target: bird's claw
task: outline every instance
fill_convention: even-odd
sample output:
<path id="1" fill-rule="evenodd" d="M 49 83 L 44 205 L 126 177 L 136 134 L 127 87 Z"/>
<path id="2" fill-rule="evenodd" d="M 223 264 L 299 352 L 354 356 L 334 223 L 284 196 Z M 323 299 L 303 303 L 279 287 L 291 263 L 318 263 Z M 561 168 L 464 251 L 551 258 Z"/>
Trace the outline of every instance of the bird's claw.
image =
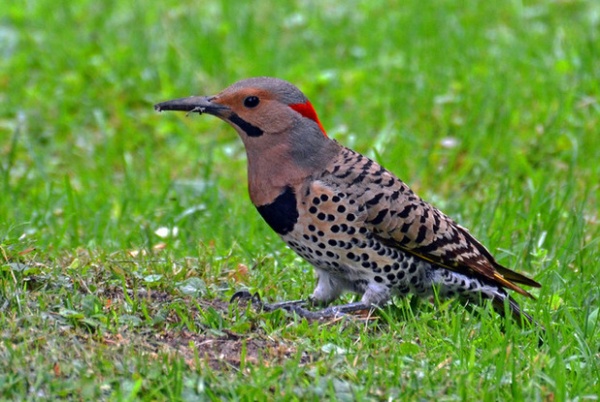
<path id="1" fill-rule="evenodd" d="M 231 304 L 236 301 L 247 301 L 253 304 L 254 305 L 259 305 L 262 309 L 263 303 L 257 291 L 253 294 L 251 293 L 247 290 L 242 290 L 237 292 L 231 297 L 231 298 L 229 302 Z"/>

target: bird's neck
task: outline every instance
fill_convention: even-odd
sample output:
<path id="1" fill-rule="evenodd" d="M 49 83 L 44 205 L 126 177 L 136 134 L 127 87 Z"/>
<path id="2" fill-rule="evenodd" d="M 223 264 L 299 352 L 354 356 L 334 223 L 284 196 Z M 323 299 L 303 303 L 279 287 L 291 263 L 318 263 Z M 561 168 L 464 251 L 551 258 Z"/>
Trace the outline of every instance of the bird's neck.
<path id="1" fill-rule="evenodd" d="M 334 141 L 328 140 L 323 143 L 323 147 L 310 153 L 303 152 L 299 153 L 288 143 L 283 142 L 270 147 L 268 151 L 247 149 L 248 167 L 248 184 L 250 197 L 254 205 L 259 206 L 271 204 L 288 186 L 297 191 L 309 179 L 319 173 L 324 171 L 340 151 L 341 146 Z"/>

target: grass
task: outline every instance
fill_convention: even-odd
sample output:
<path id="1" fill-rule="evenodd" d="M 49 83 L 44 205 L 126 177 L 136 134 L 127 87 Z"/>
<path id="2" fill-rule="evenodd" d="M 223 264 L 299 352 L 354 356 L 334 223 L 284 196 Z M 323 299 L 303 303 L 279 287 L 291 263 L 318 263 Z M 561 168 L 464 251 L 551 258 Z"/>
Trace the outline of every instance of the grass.
<path id="1" fill-rule="evenodd" d="M 593 0 L 502 2 L 444 1 L 214 2 L 53 2 L 42 0 L 4 4 L 0 13 L 0 394 L 4 400 L 228 400 L 596 400 L 600 397 L 600 300 L 599 205 L 600 149 L 597 145 L 600 122 L 600 6 Z M 538 348 L 536 334 L 501 321 L 485 308 L 474 316 L 454 301 L 415 305 L 402 299 L 375 314 L 377 318 L 311 323 L 278 312 L 262 313 L 226 302 L 237 289 L 259 291 L 268 301 L 308 297 L 313 287 L 312 269 L 285 247 L 256 214 L 246 195 L 244 150 L 232 129 L 214 118 L 154 113 L 153 103 L 193 94 L 212 94 L 238 79 L 260 75 L 278 76 L 296 84 L 310 97 L 331 137 L 383 163 L 423 196 L 467 227 L 506 265 L 533 276 L 543 284 L 536 301 L 519 300 L 547 329 L 546 343 Z"/>

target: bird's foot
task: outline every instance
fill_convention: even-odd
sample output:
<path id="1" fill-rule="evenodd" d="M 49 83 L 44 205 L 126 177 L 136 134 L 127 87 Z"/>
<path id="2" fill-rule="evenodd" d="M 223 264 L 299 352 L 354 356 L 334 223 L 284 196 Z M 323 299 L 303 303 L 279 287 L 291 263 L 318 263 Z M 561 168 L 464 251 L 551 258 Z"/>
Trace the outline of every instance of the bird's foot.
<path id="1" fill-rule="evenodd" d="M 358 302 L 335 306 L 328 307 L 317 311 L 312 311 L 304 307 L 311 304 L 311 301 L 303 300 L 287 301 L 275 303 L 264 303 L 257 292 L 253 294 L 245 290 L 236 292 L 231 298 L 230 303 L 237 301 L 247 301 L 252 303 L 253 307 L 259 310 L 266 311 L 273 311 L 278 309 L 282 309 L 289 312 L 294 313 L 301 317 L 313 320 L 335 318 L 352 312 L 367 310 L 371 310 L 375 308 L 362 302 Z"/>
<path id="2" fill-rule="evenodd" d="M 263 309 L 266 311 L 273 311 L 278 309 L 282 309 L 288 311 L 293 311 L 297 308 L 303 309 L 302 305 L 303 306 L 308 304 L 309 302 L 305 300 L 296 300 L 292 301 L 286 301 L 270 304 L 267 303 L 263 304 Z"/>
<path id="3" fill-rule="evenodd" d="M 263 304 L 261 300 L 260 296 L 257 292 L 253 294 L 246 290 L 242 290 L 235 293 L 230 299 L 229 303 L 231 304 L 236 301 L 239 303 L 241 301 L 250 302 L 253 306 L 261 308 Z"/>
<path id="4" fill-rule="evenodd" d="M 309 303 L 308 301 L 304 300 L 287 301 L 275 303 L 266 303 L 261 300 L 260 296 L 257 292 L 253 294 L 246 290 L 236 292 L 231 298 L 229 303 L 232 303 L 237 300 L 250 302 L 256 309 L 266 311 L 273 311 L 279 309 L 283 309 L 287 311 L 292 311 L 295 307 L 300 307 Z"/>
<path id="5" fill-rule="evenodd" d="M 356 302 L 347 304 L 328 307 L 317 311 L 311 311 L 301 306 L 292 306 L 288 311 L 293 312 L 301 317 L 314 320 L 335 318 L 358 311 L 368 310 L 372 310 L 374 307 L 367 305 L 362 302 Z"/>

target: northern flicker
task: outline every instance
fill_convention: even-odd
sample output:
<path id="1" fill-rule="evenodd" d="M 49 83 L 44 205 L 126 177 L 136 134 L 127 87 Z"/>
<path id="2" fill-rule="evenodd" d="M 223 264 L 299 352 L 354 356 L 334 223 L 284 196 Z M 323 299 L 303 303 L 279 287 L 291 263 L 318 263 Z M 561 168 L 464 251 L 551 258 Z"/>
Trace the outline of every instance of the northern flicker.
<path id="1" fill-rule="evenodd" d="M 420 296 L 458 297 L 464 301 L 479 303 L 489 299 L 498 313 L 508 312 L 519 322 L 534 322 L 507 293 L 508 289 L 529 297 L 534 297 L 519 285 L 540 287 L 540 283 L 498 264 L 489 251 L 464 228 L 415 194 L 406 184 L 375 162 L 329 138 L 312 105 L 302 92 L 293 85 L 280 79 L 263 77 L 241 80 L 214 96 L 193 96 L 155 104 L 156 111 L 181 111 L 211 114 L 230 124 L 242 138 L 247 155 L 249 193 L 251 200 L 268 225 L 299 255 L 313 266 L 316 272 L 317 283 L 310 299 L 312 303 L 327 305 L 346 291 L 361 295 L 360 301 L 312 312 L 294 302 L 277 304 L 307 317 L 319 317 L 382 306 L 393 296 L 405 296 L 410 293 Z"/>

